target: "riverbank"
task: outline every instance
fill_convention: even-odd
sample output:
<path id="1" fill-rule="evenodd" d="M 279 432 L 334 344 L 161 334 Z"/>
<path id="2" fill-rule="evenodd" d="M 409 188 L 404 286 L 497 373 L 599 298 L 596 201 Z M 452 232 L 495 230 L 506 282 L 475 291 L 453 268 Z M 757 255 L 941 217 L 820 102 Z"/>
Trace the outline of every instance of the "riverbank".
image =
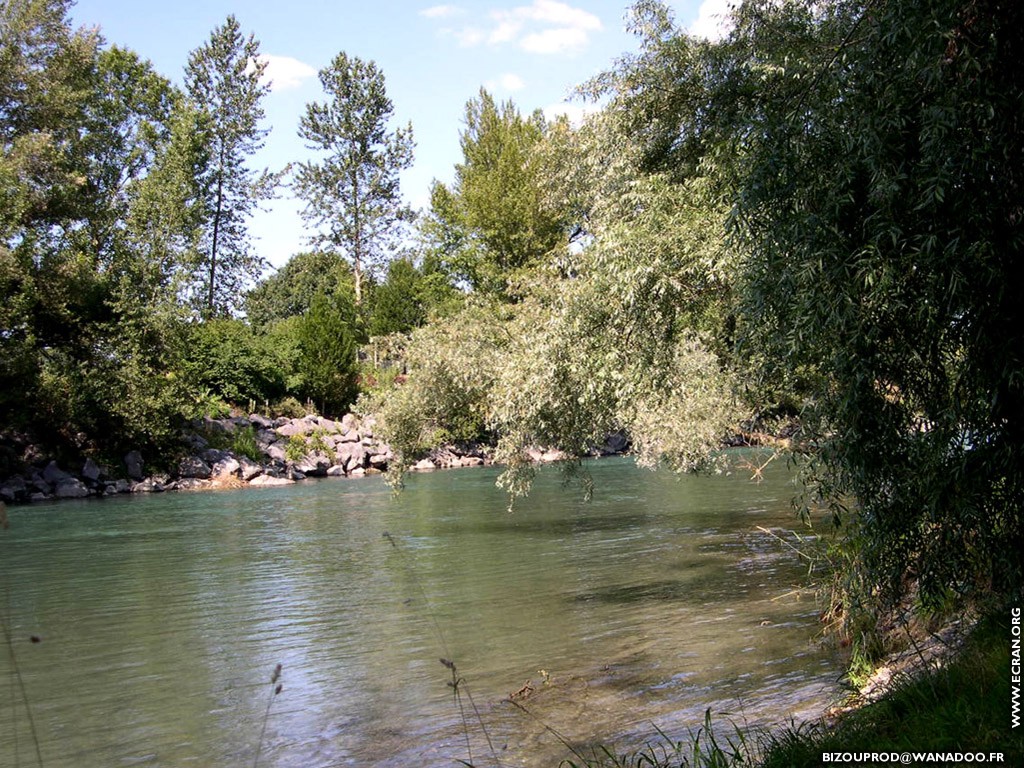
<path id="1" fill-rule="evenodd" d="M 761 764 L 763 768 L 798 768 L 822 765 L 823 754 L 843 755 L 830 762 L 872 762 L 856 755 L 866 753 L 884 754 L 896 763 L 909 753 L 914 763 L 928 762 L 955 765 L 978 762 L 994 762 L 1005 765 L 1024 765 L 1024 732 L 1011 724 L 1012 693 L 1010 667 L 1011 637 L 1010 610 L 1004 610 L 983 618 L 960 643 L 950 637 L 912 654 L 892 658 L 874 675 L 871 687 L 862 691 L 862 699 L 843 711 L 827 713 L 822 720 L 808 728 L 771 735 Z M 931 755 L 914 759 L 915 754 Z"/>
<path id="2" fill-rule="evenodd" d="M 724 723 L 709 712 L 704 725 L 682 741 L 666 741 L 661 734 L 643 749 L 620 755 L 605 746 L 592 759 L 582 754 L 564 764 L 573 768 L 625 768 L 643 765 L 652 768 L 741 768 L 821 768 L 823 764 L 914 763 L 1024 765 L 1024 732 L 1012 724 L 1013 691 L 1011 673 L 1012 618 L 1010 609 L 990 613 L 979 621 L 953 621 L 933 633 L 922 632 L 920 627 L 900 628 L 907 646 L 885 658 L 863 684 L 840 704 L 829 708 L 817 720 L 769 731 L 748 730 L 724 717 Z"/>
<path id="3" fill-rule="evenodd" d="M 358 477 L 385 472 L 395 456 L 390 446 L 376 435 L 376 419 L 348 414 L 338 421 L 312 414 L 298 418 L 280 417 L 272 419 L 256 413 L 220 419 L 207 418 L 193 422 L 182 432 L 178 456 L 145 456 L 138 450 L 127 452 L 119 462 L 103 462 L 88 458 L 63 464 L 42 454 L 29 440 L 20 449 L 17 469 L 0 480 L 0 500 L 10 504 L 127 494 L 288 485 L 310 478 L 333 477 Z M 487 465 L 493 460 L 491 447 L 481 442 L 439 445 L 410 467 L 413 472 Z M 627 451 L 630 443 L 623 435 L 613 435 L 594 449 L 594 455 L 617 455 Z M 563 452 L 534 447 L 526 452 L 534 463 L 548 463 L 568 459 Z"/>

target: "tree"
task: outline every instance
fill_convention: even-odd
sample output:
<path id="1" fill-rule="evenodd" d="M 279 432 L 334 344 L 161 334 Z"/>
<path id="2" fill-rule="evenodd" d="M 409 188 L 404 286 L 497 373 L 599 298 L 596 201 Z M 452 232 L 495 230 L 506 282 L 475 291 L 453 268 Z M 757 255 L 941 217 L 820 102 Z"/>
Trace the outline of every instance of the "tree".
<path id="1" fill-rule="evenodd" d="M 394 110 L 391 100 L 386 96 L 384 75 L 375 64 L 341 53 L 318 74 L 329 101 L 309 103 L 299 125 L 299 133 L 309 148 L 325 154 L 320 161 L 299 163 L 294 182 L 295 191 L 305 202 L 303 217 L 320 230 L 314 241 L 348 256 L 353 265 L 356 306 L 362 303 L 365 276 L 386 259 L 388 248 L 397 240 L 397 226 L 411 218 L 411 212 L 401 202 L 398 174 L 412 164 L 413 141 L 411 125 L 390 131 L 388 125 Z"/>
<path id="2" fill-rule="evenodd" d="M 449 188 L 435 181 L 431 196 L 431 218 L 426 225 L 428 237 L 443 256 L 453 274 L 477 290 L 504 292 L 512 275 L 518 270 L 537 264 L 569 238 L 561 211 L 547 204 L 540 183 L 540 165 L 534 151 L 547 133 L 548 126 L 539 110 L 528 118 L 522 118 L 512 101 L 498 105 L 486 90 L 481 89 L 479 96 L 466 104 L 466 127 L 460 137 L 464 161 L 457 165 L 455 182 Z"/>
<path id="3" fill-rule="evenodd" d="M 401 258 L 392 261 L 388 266 L 387 279 L 374 289 L 372 313 L 370 317 L 368 330 L 370 336 L 380 336 L 395 333 L 406 333 L 426 322 L 426 310 L 422 288 L 422 276 L 413 263 L 409 259 Z"/>
<path id="4" fill-rule="evenodd" d="M 877 3 L 842 0 L 824 4 L 748 2 L 738 7 L 732 33 L 718 44 L 705 43 L 662 28 L 620 74 L 631 90 L 620 106 L 650 126 L 642 132 L 648 163 L 682 180 L 712 162 L 733 206 L 729 229 L 740 250 L 741 326 L 743 345 L 766 378 L 779 378 L 783 369 L 809 372 L 804 414 L 815 492 L 845 531 L 853 569 L 847 581 L 864 585 L 858 596 L 874 607 L 901 599 L 913 583 L 926 605 L 992 592 L 1020 599 L 1024 496 L 1024 320 L 1016 286 L 1023 284 L 1019 196 L 1024 165 L 1024 97 L 1016 70 L 1024 8 L 997 0 Z"/>
<path id="5" fill-rule="evenodd" d="M 339 254 L 316 251 L 298 253 L 289 259 L 277 272 L 262 279 L 246 296 L 244 306 L 249 321 L 256 327 L 264 326 L 278 320 L 305 314 L 309 309 L 315 296 L 322 294 L 328 298 L 354 294 L 352 269 Z"/>
<path id="6" fill-rule="evenodd" d="M 259 127 L 264 114 L 261 102 L 271 87 L 260 80 L 267 64 L 259 58 L 259 43 L 252 34 L 245 38 L 235 17 L 230 14 L 223 25 L 213 29 L 209 41 L 190 54 L 185 71 L 185 89 L 193 104 L 205 114 L 204 138 L 207 148 L 208 165 L 199 179 L 206 213 L 206 224 L 195 301 L 204 317 L 225 315 L 233 309 L 246 283 L 258 275 L 264 263 L 255 253 L 245 224 L 262 201 L 272 197 L 278 178 L 266 171 L 258 173 L 246 163 L 262 146 L 268 131 Z"/>
<path id="7" fill-rule="evenodd" d="M 407 381 L 383 397 L 382 428 L 397 457 L 392 467 L 396 475 L 425 448 L 444 440 L 488 437 L 497 440 L 495 458 L 507 467 L 499 481 L 514 497 L 527 492 L 533 471 L 526 449 L 538 445 L 560 448 L 570 456 L 583 456 L 617 430 L 628 432 L 640 462 L 684 471 L 710 466 L 723 438 L 738 422 L 733 373 L 721 339 L 733 296 L 729 274 L 735 258 L 720 236 L 726 210 L 703 193 L 701 180 L 686 186 L 641 168 L 642 150 L 618 113 L 610 111 L 592 117 L 578 131 L 559 123 L 532 152 L 538 167 L 537 189 L 555 201 L 542 204 L 573 212 L 580 218 L 565 220 L 586 233 L 578 248 L 524 269 L 515 302 L 482 290 L 471 293 L 461 313 L 415 331 L 406 349 Z"/>
<path id="8" fill-rule="evenodd" d="M 226 318 L 207 321 L 193 325 L 190 329 L 187 351 L 181 366 L 181 373 L 198 386 L 209 388 L 211 393 L 231 403 L 244 404 L 249 400 L 263 402 L 279 399 L 285 392 L 285 381 L 290 372 L 287 368 L 288 361 L 265 337 L 257 336 L 250 327 L 240 320 Z"/>
<path id="9" fill-rule="evenodd" d="M 354 307 L 339 297 L 330 299 L 320 292 L 313 299 L 298 328 L 299 348 L 299 366 L 302 373 L 304 393 L 316 403 L 324 414 L 341 414 L 354 402 L 358 392 L 356 376 L 356 347 L 353 329 L 355 318 Z"/>
<path id="10" fill-rule="evenodd" d="M 104 47 L 96 30 L 73 30 L 67 17 L 68 3 L 57 0 L 30 2 L 13 1 L 0 6 L 0 192 L 0 271 L 5 297 L 0 338 L 5 409 L 18 424 L 37 429 L 44 440 L 60 447 L 159 441 L 171 436 L 170 419 L 181 403 L 179 384 L 165 375 L 175 339 L 173 324 L 158 307 L 157 297 L 166 298 L 153 280 L 149 251 L 138 246 L 132 221 L 141 218 L 142 192 L 169 138 L 175 93 L 169 82 L 131 51 Z"/>

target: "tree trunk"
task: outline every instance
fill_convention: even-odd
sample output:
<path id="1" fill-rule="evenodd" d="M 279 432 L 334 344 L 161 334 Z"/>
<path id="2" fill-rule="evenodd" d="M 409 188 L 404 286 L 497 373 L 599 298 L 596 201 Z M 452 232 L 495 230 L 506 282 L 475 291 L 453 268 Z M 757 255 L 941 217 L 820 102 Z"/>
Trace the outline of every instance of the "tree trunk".
<path id="1" fill-rule="evenodd" d="M 213 225 L 211 248 L 208 272 L 209 278 L 206 305 L 206 315 L 208 319 L 213 317 L 215 313 L 215 283 L 220 223 L 223 204 L 223 185 L 224 147 L 222 142 L 219 155 L 220 165 L 218 172 L 217 189 Z"/>

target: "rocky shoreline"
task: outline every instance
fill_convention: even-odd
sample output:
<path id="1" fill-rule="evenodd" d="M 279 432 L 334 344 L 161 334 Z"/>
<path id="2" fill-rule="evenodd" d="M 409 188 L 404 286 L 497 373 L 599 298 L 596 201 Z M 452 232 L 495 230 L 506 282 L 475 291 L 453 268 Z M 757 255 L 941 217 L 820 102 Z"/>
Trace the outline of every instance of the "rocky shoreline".
<path id="1" fill-rule="evenodd" d="M 0 500 L 9 504 L 108 496 L 122 494 L 288 485 L 308 478 L 365 476 L 384 472 L 395 458 L 391 448 L 374 434 L 375 418 L 348 414 L 337 421 L 314 415 L 271 418 L 256 414 L 219 419 L 207 418 L 195 421 L 183 433 L 184 456 L 170 469 L 157 471 L 151 467 L 159 464 L 136 451 L 128 452 L 118 466 L 106 466 L 87 457 L 76 471 L 53 460 L 40 457 L 25 462 L 24 468 L 0 481 Z M 416 471 L 487 465 L 492 462 L 490 446 L 475 443 L 440 446 L 409 468 Z M 595 455 L 619 454 L 628 450 L 629 442 L 623 435 L 613 435 L 595 451 Z M 533 462 L 542 463 L 565 460 L 565 453 L 538 448 L 528 451 Z"/>

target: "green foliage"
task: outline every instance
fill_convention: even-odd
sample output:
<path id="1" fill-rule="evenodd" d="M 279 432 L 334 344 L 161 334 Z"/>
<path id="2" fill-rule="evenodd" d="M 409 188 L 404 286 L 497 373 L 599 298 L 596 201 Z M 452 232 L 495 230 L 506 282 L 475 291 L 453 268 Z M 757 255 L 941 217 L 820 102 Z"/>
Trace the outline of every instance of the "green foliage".
<path id="1" fill-rule="evenodd" d="M 384 259 L 396 240 L 402 222 L 411 218 L 411 212 L 402 204 L 399 187 L 399 173 L 412 164 L 413 141 L 411 125 L 389 131 L 388 124 L 394 112 L 391 100 L 386 96 L 384 75 L 376 65 L 341 52 L 319 73 L 320 80 L 329 101 L 309 103 L 300 121 L 299 134 L 311 148 L 324 154 L 320 162 L 299 162 L 294 181 L 295 191 L 305 203 L 303 218 L 321 231 L 314 240 L 330 249 L 345 254 L 353 263 L 355 302 L 358 307 L 363 301 L 364 274 L 372 273 Z"/>
<path id="2" fill-rule="evenodd" d="M 270 410 L 270 415 L 277 417 L 285 417 L 293 419 L 300 418 L 308 414 L 309 410 L 304 406 L 294 397 L 288 396 L 271 405 Z"/>
<path id="3" fill-rule="evenodd" d="M 276 346 L 267 342 L 267 338 L 258 336 L 241 320 L 212 320 L 197 324 L 191 330 L 181 372 L 192 383 L 207 388 L 216 395 L 230 402 L 243 403 L 249 400 L 266 401 L 281 397 L 285 391 L 286 366 Z"/>
<path id="4" fill-rule="evenodd" d="M 324 429 L 316 429 L 309 436 L 299 435 L 293 435 L 289 437 L 285 447 L 285 453 L 288 460 L 292 462 L 299 462 L 307 455 L 317 453 L 328 455 L 332 452 L 326 439 L 327 433 Z"/>
<path id="5" fill-rule="evenodd" d="M 286 458 L 292 462 L 297 462 L 301 461 L 308 451 L 308 449 L 305 437 L 301 435 L 291 435 L 288 439 L 285 448 Z"/>
<path id="6" fill-rule="evenodd" d="M 964 646 L 952 660 L 913 679 L 905 680 L 878 701 L 846 714 L 835 727 L 810 726 L 774 735 L 767 741 L 762 765 L 766 768 L 783 768 L 820 766 L 822 752 L 1001 752 L 1007 764 L 1014 764 L 1024 758 L 1024 737 L 1007 727 L 1006 701 L 1010 701 L 1008 621 L 1002 618 L 981 621 Z"/>
<path id="7" fill-rule="evenodd" d="M 456 166 L 456 179 L 451 189 L 435 181 L 431 194 L 431 217 L 423 226 L 429 245 L 453 276 L 479 291 L 505 293 L 518 270 L 539 263 L 567 240 L 564 223 L 558 211 L 547 205 L 539 183 L 540 167 L 533 151 L 544 138 L 547 126 L 539 111 L 524 119 L 511 101 L 498 106 L 488 91 L 483 90 L 466 105 L 466 128 L 461 135 L 463 162 Z"/>
<path id="8" fill-rule="evenodd" d="M 327 414 L 339 414 L 344 412 L 357 396 L 356 369 L 355 308 L 350 304 L 318 294 L 313 300 L 309 310 L 298 326 L 299 365 L 303 378 L 302 388 L 305 394 L 320 405 L 321 412 Z"/>
<path id="9" fill-rule="evenodd" d="M 279 320 L 305 314 L 318 293 L 332 298 L 337 295 L 354 295 L 352 270 L 339 254 L 315 251 L 295 254 L 278 271 L 264 278 L 245 296 L 245 313 L 254 327 L 263 327 Z"/>
<path id="10" fill-rule="evenodd" d="M 166 443 L 174 437 L 172 421 L 186 395 L 182 383 L 170 373 L 179 340 L 167 275 L 174 269 L 137 248 L 136 228 L 150 172 L 158 163 L 173 131 L 171 123 L 176 96 L 169 83 L 132 52 L 116 48 L 102 51 L 96 31 L 71 30 L 65 2 L 10 2 L 0 6 L 0 177 L 3 181 L 3 210 L 0 214 L 0 277 L 4 288 L 3 330 L 0 336 L 5 411 L 21 422 L 34 424 L 47 441 L 81 450 L 96 445 L 142 447 Z"/>
<path id="11" fill-rule="evenodd" d="M 260 102 L 270 89 L 269 84 L 259 82 L 267 64 L 259 58 L 259 43 L 252 34 L 245 39 L 235 16 L 229 15 L 223 24 L 212 31 L 209 41 L 191 53 L 185 71 L 185 88 L 194 108 L 201 111 L 203 119 L 199 136 L 205 149 L 206 164 L 197 180 L 204 214 L 200 262 L 196 265 L 197 271 L 193 300 L 204 318 L 227 315 L 234 309 L 245 285 L 259 274 L 264 264 L 253 251 L 246 227 L 247 221 L 262 200 L 272 197 L 277 178 L 268 172 L 257 173 L 246 165 L 246 161 L 261 148 L 268 131 L 258 127 L 265 114 Z"/>
<path id="12" fill-rule="evenodd" d="M 412 262 L 406 259 L 394 259 L 388 266 L 387 279 L 374 289 L 368 330 L 370 336 L 384 336 L 396 333 L 406 333 L 426 322 L 426 303 L 423 296 L 422 276 Z"/>
<path id="13" fill-rule="evenodd" d="M 569 745 L 575 759 L 567 759 L 561 764 L 567 768 L 730 768 L 753 765 L 759 753 L 760 746 L 759 742 L 735 725 L 731 725 L 731 733 L 723 733 L 723 728 L 713 723 L 711 709 L 705 711 L 704 724 L 700 727 L 690 731 L 685 739 L 675 741 L 655 726 L 658 737 L 641 749 L 621 753 L 610 747 L 603 745 L 592 749 L 590 755 L 584 754 L 578 749 Z"/>
<path id="14" fill-rule="evenodd" d="M 259 462 L 263 460 L 263 456 L 256 438 L 256 433 L 254 428 L 250 426 L 248 427 L 240 428 L 231 434 L 230 449 L 236 456 L 244 456 L 255 462 Z"/>
<path id="15" fill-rule="evenodd" d="M 642 53 L 623 62 L 612 78 L 623 85 L 617 108 L 642 141 L 644 164 L 683 185 L 711 170 L 712 189 L 732 206 L 727 226 L 740 253 L 738 334 L 755 380 L 796 384 L 804 398 L 803 428 L 815 449 L 816 491 L 838 525 L 854 520 L 852 552 L 876 603 L 896 601 L 909 583 L 918 582 L 925 603 L 992 590 L 1019 595 L 1024 494 L 1024 388 L 1021 304 L 1010 287 L 1021 283 L 1018 195 L 1024 161 L 1021 85 L 1011 74 L 1024 11 L 1018 7 L 941 0 L 933 3 L 745 2 L 736 10 L 732 34 L 715 44 L 674 31 L 664 9 L 648 1 L 638 6 Z"/>

